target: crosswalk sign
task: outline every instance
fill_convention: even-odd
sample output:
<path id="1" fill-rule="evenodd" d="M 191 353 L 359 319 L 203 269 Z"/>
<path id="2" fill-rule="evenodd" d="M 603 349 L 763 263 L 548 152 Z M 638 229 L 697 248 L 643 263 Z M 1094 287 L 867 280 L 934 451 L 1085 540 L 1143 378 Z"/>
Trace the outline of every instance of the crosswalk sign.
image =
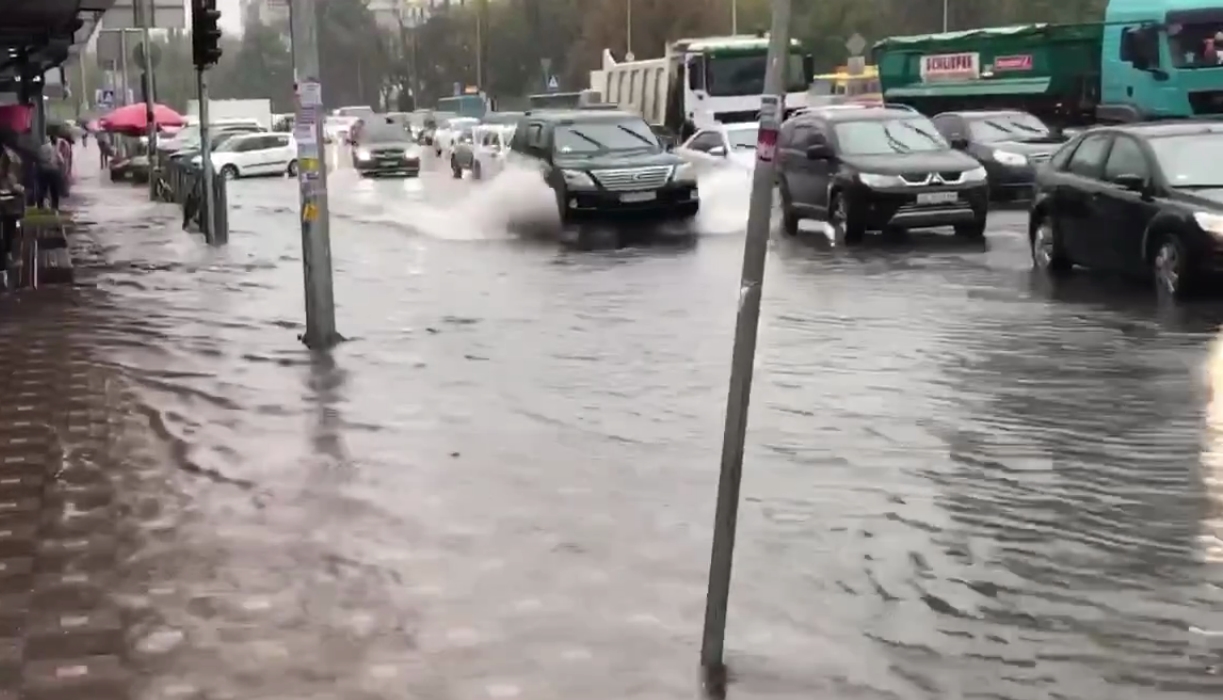
<path id="1" fill-rule="evenodd" d="M 557 77 L 553 75 L 549 77 L 547 85 L 548 90 L 553 92 L 559 90 L 559 83 Z"/>
<path id="2" fill-rule="evenodd" d="M 115 92 L 113 89 L 105 88 L 96 90 L 95 95 L 95 104 L 99 107 L 105 108 L 114 106 L 115 102 Z"/>

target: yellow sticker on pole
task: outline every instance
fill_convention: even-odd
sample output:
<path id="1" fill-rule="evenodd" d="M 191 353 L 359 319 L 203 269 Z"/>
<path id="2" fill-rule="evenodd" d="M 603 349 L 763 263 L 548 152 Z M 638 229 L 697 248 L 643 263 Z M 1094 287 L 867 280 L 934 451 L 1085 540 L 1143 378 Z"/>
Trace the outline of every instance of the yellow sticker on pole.
<path id="1" fill-rule="evenodd" d="M 318 217 L 318 208 L 316 204 L 312 202 L 308 202 L 304 204 L 302 212 L 302 220 L 308 223 L 312 223 L 316 221 Z"/>
<path id="2" fill-rule="evenodd" d="M 300 167 L 302 171 L 309 172 L 317 172 L 319 169 L 319 163 L 317 158 L 300 158 Z"/>

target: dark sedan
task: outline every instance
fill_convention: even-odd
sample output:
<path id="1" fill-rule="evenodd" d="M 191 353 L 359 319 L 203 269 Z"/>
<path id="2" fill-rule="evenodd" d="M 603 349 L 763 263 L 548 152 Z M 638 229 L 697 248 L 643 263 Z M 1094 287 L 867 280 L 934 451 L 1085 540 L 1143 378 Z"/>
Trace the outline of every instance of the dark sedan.
<path id="1" fill-rule="evenodd" d="M 1048 167 L 1040 169 L 1029 227 L 1033 266 L 1051 273 L 1068 271 L 1075 265 L 1153 279 L 1159 294 L 1174 298 L 1186 296 L 1223 272 L 1223 167 L 1223 123 L 1187 121 L 1095 128 L 1078 136 L 1054 155 Z"/>
<path id="2" fill-rule="evenodd" d="M 389 121 L 369 123 L 362 128 L 356 142 L 353 146 L 353 165 L 362 177 L 387 174 L 398 174 L 411 177 L 419 175 L 421 164 L 421 155 L 420 148 L 400 125 Z"/>
<path id="3" fill-rule="evenodd" d="M 1043 163 L 1064 143 L 1065 139 L 1055 134 L 1038 118 L 1025 112 L 1009 111 L 967 111 L 942 113 L 931 119 L 941 134 L 957 148 L 976 158 L 987 171 L 991 198 L 1002 201 L 1025 200 L 1031 197 L 1035 181 L 1036 168 Z"/>

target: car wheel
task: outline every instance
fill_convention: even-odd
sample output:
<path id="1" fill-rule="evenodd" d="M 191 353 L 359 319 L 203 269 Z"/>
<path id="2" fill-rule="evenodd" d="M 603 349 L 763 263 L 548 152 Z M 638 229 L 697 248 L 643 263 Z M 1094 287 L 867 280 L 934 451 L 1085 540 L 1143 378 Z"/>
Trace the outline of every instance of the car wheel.
<path id="1" fill-rule="evenodd" d="M 1066 255 L 1062 242 L 1051 220 L 1047 217 L 1042 217 L 1036 223 L 1030 235 L 1030 241 L 1031 255 L 1034 268 L 1051 274 L 1065 272 L 1072 268 L 1072 262 Z"/>
<path id="2" fill-rule="evenodd" d="M 220 173 L 225 180 L 233 180 L 239 178 L 239 170 L 233 165 L 226 165 L 221 169 Z"/>
<path id="3" fill-rule="evenodd" d="M 569 209 L 567 205 L 568 198 L 566 193 L 562 190 L 557 189 L 556 193 L 558 214 L 562 225 L 566 225 L 572 222 L 575 217 Z"/>
<path id="4" fill-rule="evenodd" d="M 457 158 L 452 156 L 451 161 L 451 166 L 452 174 L 454 179 L 462 179 L 462 168 L 458 163 Z"/>
<path id="5" fill-rule="evenodd" d="M 828 222 L 832 227 L 838 241 L 843 241 L 848 245 L 856 245 L 861 243 L 865 236 L 865 222 L 862 221 L 850 211 L 848 199 L 840 192 L 833 192 L 829 208 L 830 213 Z"/>
<path id="6" fill-rule="evenodd" d="M 479 161 L 475 161 L 472 166 L 472 175 L 473 179 L 477 180 L 481 180 L 483 176 L 482 172 L 482 168 Z"/>
<path id="7" fill-rule="evenodd" d="M 298 164 L 296 160 L 293 160 L 289 162 L 286 172 L 287 176 L 292 177 L 297 176 L 298 172 Z"/>
<path id="8" fill-rule="evenodd" d="M 799 223 L 801 219 L 793 207 L 792 200 L 785 185 L 779 186 L 779 195 L 782 214 L 782 224 L 783 232 L 789 236 L 796 236 L 799 231 Z"/>
<path id="9" fill-rule="evenodd" d="M 1152 272 L 1155 280 L 1157 293 L 1162 297 L 1174 299 L 1181 299 L 1187 296 L 1191 290 L 1191 279 L 1189 259 L 1185 248 L 1179 236 L 1173 235 L 1160 236 L 1153 246 L 1154 253 L 1151 257 Z"/>
<path id="10" fill-rule="evenodd" d="M 967 224 L 958 224 L 954 226 L 955 235 L 958 237 L 973 240 L 978 240 L 984 238 L 987 222 L 985 217 Z"/>

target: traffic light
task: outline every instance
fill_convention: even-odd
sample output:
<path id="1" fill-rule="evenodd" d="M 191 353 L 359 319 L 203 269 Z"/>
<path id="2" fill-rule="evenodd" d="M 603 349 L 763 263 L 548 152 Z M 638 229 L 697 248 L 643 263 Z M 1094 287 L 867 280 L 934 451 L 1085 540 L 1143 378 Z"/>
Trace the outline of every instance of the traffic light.
<path id="1" fill-rule="evenodd" d="M 222 34 L 219 24 L 221 13 L 216 7 L 216 0 L 192 0 L 192 26 L 193 62 L 197 69 L 202 70 L 217 64 L 222 54 L 219 44 Z"/>

